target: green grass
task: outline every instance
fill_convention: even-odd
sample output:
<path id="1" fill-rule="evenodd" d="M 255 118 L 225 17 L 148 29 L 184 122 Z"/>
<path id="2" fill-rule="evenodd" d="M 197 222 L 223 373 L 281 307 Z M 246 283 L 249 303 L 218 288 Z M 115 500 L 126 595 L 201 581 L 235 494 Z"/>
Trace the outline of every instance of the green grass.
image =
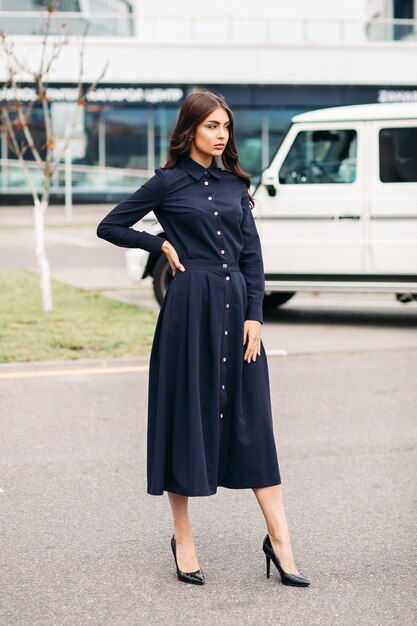
<path id="1" fill-rule="evenodd" d="M 99 292 L 92 292 L 65 285 L 57 281 L 53 281 L 54 310 L 48 314 L 42 311 L 39 279 L 37 275 L 22 271 L 0 271 L 0 362 L 15 362 L 91 358 L 134 357 L 147 355 L 150 349 L 156 321 L 156 314 L 150 310 L 118 302 L 104 296 Z"/>

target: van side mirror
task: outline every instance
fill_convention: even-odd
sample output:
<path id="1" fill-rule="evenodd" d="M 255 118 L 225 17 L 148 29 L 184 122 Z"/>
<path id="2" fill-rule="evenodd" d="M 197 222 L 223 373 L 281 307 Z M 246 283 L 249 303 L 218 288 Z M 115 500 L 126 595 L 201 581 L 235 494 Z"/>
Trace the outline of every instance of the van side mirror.
<path id="1" fill-rule="evenodd" d="M 266 189 L 269 196 L 273 197 L 277 195 L 278 190 L 278 186 L 276 174 L 270 169 L 266 169 L 262 174 L 261 183 Z"/>

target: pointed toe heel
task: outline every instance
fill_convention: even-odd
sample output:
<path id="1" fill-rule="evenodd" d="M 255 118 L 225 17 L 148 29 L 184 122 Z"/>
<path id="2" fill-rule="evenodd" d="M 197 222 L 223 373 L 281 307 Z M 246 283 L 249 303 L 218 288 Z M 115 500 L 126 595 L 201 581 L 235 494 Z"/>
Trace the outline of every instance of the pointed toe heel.
<path id="1" fill-rule="evenodd" d="M 306 587 L 310 585 L 310 581 L 301 573 L 297 575 L 286 572 L 283 569 L 274 551 L 268 534 L 264 537 L 263 548 L 266 558 L 266 574 L 267 578 L 270 578 L 270 564 L 271 559 L 279 572 L 281 577 L 282 585 Z"/>
<path id="2" fill-rule="evenodd" d="M 177 561 L 176 552 L 176 542 L 174 534 L 171 539 L 171 546 L 175 561 L 177 573 L 177 576 L 180 581 L 193 584 L 202 585 L 205 583 L 205 578 L 203 573 L 201 569 L 193 572 L 185 572 L 179 569 Z"/>

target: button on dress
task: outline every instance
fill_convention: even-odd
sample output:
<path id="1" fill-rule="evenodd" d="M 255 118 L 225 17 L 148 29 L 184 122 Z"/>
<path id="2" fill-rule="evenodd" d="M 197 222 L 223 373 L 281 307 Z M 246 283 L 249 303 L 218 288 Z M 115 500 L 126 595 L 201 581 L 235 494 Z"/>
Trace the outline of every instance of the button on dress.
<path id="1" fill-rule="evenodd" d="M 205 496 L 215 494 L 218 486 L 235 489 L 271 486 L 282 483 L 274 438 L 267 357 L 261 340 L 261 354 L 249 363 L 243 359 L 246 347 L 243 343 L 244 320 L 257 320 L 263 324 L 264 270 L 260 240 L 250 206 L 247 187 L 243 179 L 217 165 L 215 158 L 207 169 L 188 155 L 183 155 L 172 168 L 159 168 L 138 190 L 117 205 L 98 225 L 97 235 L 119 246 L 144 249 L 155 255 L 160 255 L 162 243 L 167 239 L 175 248 L 186 271 L 178 270 L 169 284 L 158 315 L 149 361 L 147 451 L 147 493 L 161 496 L 165 490 L 188 496 Z M 130 228 L 152 210 L 164 230 L 164 237 Z"/>

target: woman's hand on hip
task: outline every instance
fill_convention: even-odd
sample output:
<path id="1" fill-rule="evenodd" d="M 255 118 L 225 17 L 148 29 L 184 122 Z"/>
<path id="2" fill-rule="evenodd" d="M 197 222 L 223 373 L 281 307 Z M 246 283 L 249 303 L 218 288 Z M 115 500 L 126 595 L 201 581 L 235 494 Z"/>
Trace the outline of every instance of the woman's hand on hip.
<path id="1" fill-rule="evenodd" d="M 261 324 L 258 320 L 244 320 L 244 326 L 243 345 L 245 345 L 246 341 L 248 342 L 246 350 L 244 356 L 244 360 L 250 362 L 251 358 L 256 362 L 256 356 L 261 354 L 261 340 L 260 336 Z"/>
<path id="2" fill-rule="evenodd" d="M 178 268 L 181 271 L 185 271 L 185 267 L 181 263 L 179 259 L 178 255 L 175 249 L 169 241 L 165 240 L 161 247 L 161 249 L 165 254 L 167 258 L 174 277 Z"/>

